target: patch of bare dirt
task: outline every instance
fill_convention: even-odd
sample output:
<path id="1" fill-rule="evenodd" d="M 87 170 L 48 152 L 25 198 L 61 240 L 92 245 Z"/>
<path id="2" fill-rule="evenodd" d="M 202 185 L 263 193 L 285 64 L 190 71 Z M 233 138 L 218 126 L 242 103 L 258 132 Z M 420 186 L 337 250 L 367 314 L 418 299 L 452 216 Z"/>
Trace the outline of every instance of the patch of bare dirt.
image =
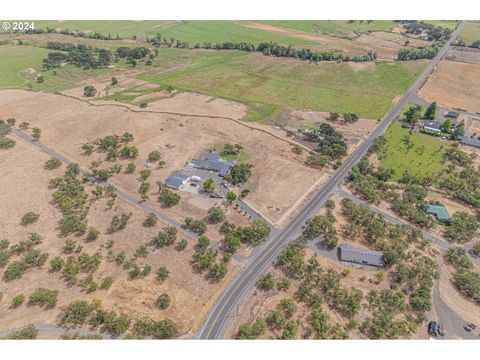
<path id="1" fill-rule="evenodd" d="M 126 70 L 116 74 L 116 77 L 119 82 L 116 86 L 111 86 L 111 76 L 101 76 L 84 80 L 78 83 L 77 87 L 61 91 L 60 93 L 63 94 L 87 100 L 96 100 L 131 88 L 140 91 L 146 91 L 157 88 L 159 86 L 140 80 L 135 79 L 132 77 L 136 74 L 136 70 Z M 90 85 L 95 87 L 97 91 L 96 97 L 84 97 L 84 86 Z"/>
<path id="2" fill-rule="evenodd" d="M 446 53 L 445 60 L 455 61 L 474 64 L 480 64 L 480 49 L 477 49 L 465 47 L 453 47 Z"/>
<path id="3" fill-rule="evenodd" d="M 138 104 L 145 100 L 151 100 L 155 101 L 172 96 L 172 94 L 165 91 L 161 91 L 157 92 L 149 93 L 135 97 L 132 102 L 136 104 Z M 135 93 L 131 94 L 134 95 Z"/>
<path id="4" fill-rule="evenodd" d="M 355 72 L 365 71 L 373 69 L 375 65 L 373 62 L 349 62 L 348 64 L 350 68 L 351 69 Z"/>
<path id="5" fill-rule="evenodd" d="M 194 93 L 181 93 L 169 98 L 156 101 L 149 104 L 148 109 L 152 110 L 172 112 L 210 116 L 223 116 L 235 119 L 240 119 L 245 116 L 247 107 L 243 104 L 236 102 Z"/>
<path id="6" fill-rule="evenodd" d="M 424 40 L 415 38 L 407 37 L 400 33 L 393 31 L 393 28 L 392 32 L 380 31 L 376 31 L 368 33 L 374 37 L 387 41 L 396 43 L 401 46 L 405 46 L 405 45 L 408 40 L 408 47 L 418 47 L 427 46 L 431 44 L 431 42 Z"/>

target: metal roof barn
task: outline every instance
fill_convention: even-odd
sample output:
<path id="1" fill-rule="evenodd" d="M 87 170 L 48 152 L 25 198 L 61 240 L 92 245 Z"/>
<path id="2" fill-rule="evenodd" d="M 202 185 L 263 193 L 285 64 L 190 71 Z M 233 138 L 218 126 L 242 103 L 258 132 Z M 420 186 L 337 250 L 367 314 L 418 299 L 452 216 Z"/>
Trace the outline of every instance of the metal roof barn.
<path id="1" fill-rule="evenodd" d="M 385 266 L 385 261 L 383 252 L 364 249 L 356 248 L 348 244 L 343 244 L 339 246 L 340 260 L 343 261 L 352 262 L 374 266 L 381 267 Z"/>

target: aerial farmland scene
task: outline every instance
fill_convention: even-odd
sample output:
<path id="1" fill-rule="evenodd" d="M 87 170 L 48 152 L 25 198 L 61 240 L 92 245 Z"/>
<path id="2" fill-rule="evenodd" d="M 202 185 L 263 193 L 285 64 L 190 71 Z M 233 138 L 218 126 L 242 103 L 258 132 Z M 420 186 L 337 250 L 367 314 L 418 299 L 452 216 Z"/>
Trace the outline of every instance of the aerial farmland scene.
<path id="1" fill-rule="evenodd" d="M 480 20 L 50 20 L 2 21 L 0 36 L 0 339 L 77 340 L 242 339 L 255 340 L 480 339 L 480 207 Z"/>

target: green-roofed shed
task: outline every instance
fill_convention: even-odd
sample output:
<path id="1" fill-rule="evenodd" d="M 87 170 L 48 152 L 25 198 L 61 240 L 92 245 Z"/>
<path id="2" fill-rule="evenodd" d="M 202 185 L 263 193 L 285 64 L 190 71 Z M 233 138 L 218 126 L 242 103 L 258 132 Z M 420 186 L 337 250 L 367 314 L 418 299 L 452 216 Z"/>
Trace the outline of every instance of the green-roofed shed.
<path id="1" fill-rule="evenodd" d="M 445 207 L 438 205 L 429 205 L 427 208 L 426 212 L 435 216 L 439 221 L 444 222 L 449 222 L 450 220 L 450 216 L 448 212 Z"/>

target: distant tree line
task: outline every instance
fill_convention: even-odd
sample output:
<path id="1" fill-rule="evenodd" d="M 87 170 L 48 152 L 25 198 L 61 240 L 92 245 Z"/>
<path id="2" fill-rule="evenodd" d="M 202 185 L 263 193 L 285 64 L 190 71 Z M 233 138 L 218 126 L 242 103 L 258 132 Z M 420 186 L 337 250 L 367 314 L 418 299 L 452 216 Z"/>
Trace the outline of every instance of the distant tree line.
<path id="1" fill-rule="evenodd" d="M 46 29 L 38 28 L 31 30 L 26 31 L 27 34 L 46 34 L 53 33 L 72 36 L 77 37 L 93 39 L 102 40 L 123 40 L 118 33 L 113 37 L 110 33 L 106 35 L 99 32 L 86 33 L 82 31 L 71 31 L 68 29 L 57 29 L 49 27 L 46 27 Z"/>
<path id="2" fill-rule="evenodd" d="M 264 42 L 257 45 L 256 51 L 262 52 L 265 55 L 269 56 L 298 58 L 298 59 L 314 61 L 315 62 L 320 61 L 359 62 L 373 61 L 376 60 L 377 56 L 376 52 L 372 51 L 368 51 L 365 55 L 359 56 L 352 56 L 331 52 L 316 52 L 306 48 L 300 49 L 296 49 L 290 46 L 285 46 L 270 42 Z"/>
<path id="3" fill-rule="evenodd" d="M 333 52 L 317 52 L 306 48 L 300 49 L 293 48 L 292 46 L 286 46 L 273 42 L 263 42 L 257 45 L 249 42 L 236 42 L 228 41 L 215 43 L 211 42 L 197 43 L 192 47 L 196 49 L 233 50 L 238 50 L 252 52 L 260 52 L 267 56 L 283 57 L 287 57 L 316 62 L 320 61 L 359 62 L 372 61 L 376 60 L 377 56 L 376 52 L 372 51 L 368 51 L 365 55 L 359 56 L 351 56 Z M 147 38 L 147 42 L 155 46 L 163 47 L 182 48 L 190 48 L 190 44 L 187 42 L 170 37 L 170 38 L 163 37 L 158 33 L 154 38 Z"/>

